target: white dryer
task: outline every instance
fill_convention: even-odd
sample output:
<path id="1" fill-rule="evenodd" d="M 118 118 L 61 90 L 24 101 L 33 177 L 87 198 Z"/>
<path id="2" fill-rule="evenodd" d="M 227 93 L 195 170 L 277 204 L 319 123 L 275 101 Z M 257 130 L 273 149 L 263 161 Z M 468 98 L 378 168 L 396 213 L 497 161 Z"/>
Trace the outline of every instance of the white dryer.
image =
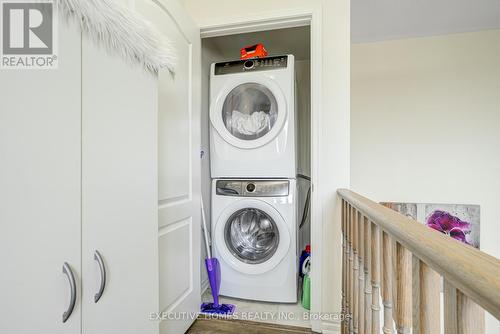
<path id="1" fill-rule="evenodd" d="M 210 79 L 210 130 L 211 172 L 212 178 L 225 177 L 234 177 L 295 178 L 296 168 L 295 145 L 295 128 L 294 55 L 286 55 L 257 59 L 232 61 L 212 64 Z"/>
<path id="2" fill-rule="evenodd" d="M 296 180 L 248 180 L 221 179 L 212 181 L 212 230 L 213 254 L 220 261 L 221 275 L 220 295 L 262 301 L 292 303 L 297 302 L 297 244 L 296 221 Z"/>

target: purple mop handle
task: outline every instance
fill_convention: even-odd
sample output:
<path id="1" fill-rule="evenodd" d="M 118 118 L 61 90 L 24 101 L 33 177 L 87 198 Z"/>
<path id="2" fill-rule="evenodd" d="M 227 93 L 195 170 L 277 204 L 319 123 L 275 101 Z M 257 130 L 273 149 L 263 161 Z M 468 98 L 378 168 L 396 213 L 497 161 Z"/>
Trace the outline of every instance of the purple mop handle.
<path id="1" fill-rule="evenodd" d="M 219 307 L 219 297 L 220 281 L 221 275 L 219 261 L 215 258 L 206 258 L 205 261 L 208 276 L 212 294 L 213 299 L 214 307 Z"/>

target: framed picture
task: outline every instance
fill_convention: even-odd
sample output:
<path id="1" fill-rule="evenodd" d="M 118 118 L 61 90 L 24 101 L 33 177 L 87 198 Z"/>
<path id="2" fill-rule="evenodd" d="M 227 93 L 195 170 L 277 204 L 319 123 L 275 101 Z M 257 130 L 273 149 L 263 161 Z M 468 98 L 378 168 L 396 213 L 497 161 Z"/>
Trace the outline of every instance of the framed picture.
<path id="1" fill-rule="evenodd" d="M 416 203 L 383 202 L 381 204 L 396 211 L 429 227 L 460 241 L 479 249 L 480 247 L 480 205 L 450 204 Z"/>

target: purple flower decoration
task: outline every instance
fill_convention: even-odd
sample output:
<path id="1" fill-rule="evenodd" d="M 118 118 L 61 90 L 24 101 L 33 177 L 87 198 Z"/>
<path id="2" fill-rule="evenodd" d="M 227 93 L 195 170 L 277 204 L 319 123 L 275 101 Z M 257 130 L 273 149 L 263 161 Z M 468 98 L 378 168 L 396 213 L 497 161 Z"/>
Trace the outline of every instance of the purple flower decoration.
<path id="1" fill-rule="evenodd" d="M 426 225 L 433 229 L 450 236 L 455 239 L 470 245 L 473 245 L 467 241 L 466 236 L 470 231 L 470 223 L 463 221 L 457 217 L 452 215 L 449 213 L 444 211 L 436 210 L 429 216 L 427 220 Z"/>

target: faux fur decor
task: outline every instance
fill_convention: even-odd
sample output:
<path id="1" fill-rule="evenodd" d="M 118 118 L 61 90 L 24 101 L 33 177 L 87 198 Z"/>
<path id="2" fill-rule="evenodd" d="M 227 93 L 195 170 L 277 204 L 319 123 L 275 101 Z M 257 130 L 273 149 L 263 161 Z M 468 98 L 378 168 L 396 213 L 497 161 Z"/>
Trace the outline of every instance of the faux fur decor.
<path id="1" fill-rule="evenodd" d="M 175 73 L 176 52 L 171 42 L 145 19 L 135 12 L 116 0 L 56 0 L 60 12 L 67 18 L 73 18 L 79 21 L 83 32 L 87 34 L 90 38 L 110 51 L 118 54 L 131 61 L 140 63 L 148 70 L 155 73 L 165 66 L 170 72 Z"/>

